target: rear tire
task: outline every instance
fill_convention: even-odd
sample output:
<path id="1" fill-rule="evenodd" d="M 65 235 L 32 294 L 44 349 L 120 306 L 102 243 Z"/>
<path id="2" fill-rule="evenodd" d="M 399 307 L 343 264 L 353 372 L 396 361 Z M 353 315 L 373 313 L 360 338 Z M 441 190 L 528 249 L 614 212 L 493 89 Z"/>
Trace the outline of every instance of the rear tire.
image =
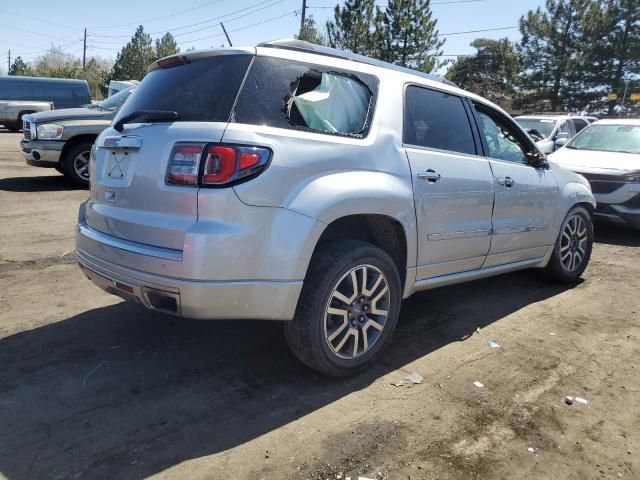
<path id="1" fill-rule="evenodd" d="M 388 344 L 398 319 L 401 302 L 401 283 L 396 265 L 386 252 L 366 242 L 343 240 L 321 245 L 313 257 L 301 294 L 294 319 L 285 324 L 285 334 L 288 345 L 301 361 L 320 373 L 330 376 L 343 377 L 356 374 L 367 368 L 378 356 Z"/>
<path id="2" fill-rule="evenodd" d="M 576 206 L 569 211 L 563 222 L 552 254 L 548 264 L 544 271 L 545 276 L 553 280 L 564 283 L 572 283 L 577 281 L 587 267 L 591 255 L 594 236 L 593 224 L 591 216 L 587 209 L 581 206 Z"/>
<path id="3" fill-rule="evenodd" d="M 62 161 L 62 167 L 63 173 L 72 184 L 87 188 L 89 187 L 89 159 L 92 143 L 86 142 L 77 143 L 67 150 Z"/>

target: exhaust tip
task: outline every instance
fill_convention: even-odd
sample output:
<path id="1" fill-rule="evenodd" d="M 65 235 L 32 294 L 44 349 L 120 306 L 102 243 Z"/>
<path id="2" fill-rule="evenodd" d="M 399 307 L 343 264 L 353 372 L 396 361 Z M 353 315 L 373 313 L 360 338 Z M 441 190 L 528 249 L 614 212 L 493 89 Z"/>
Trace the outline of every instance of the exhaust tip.
<path id="1" fill-rule="evenodd" d="M 179 315 L 179 294 L 156 289 L 148 287 L 144 287 L 144 293 L 147 301 L 151 308 L 155 310 L 175 315 Z"/>

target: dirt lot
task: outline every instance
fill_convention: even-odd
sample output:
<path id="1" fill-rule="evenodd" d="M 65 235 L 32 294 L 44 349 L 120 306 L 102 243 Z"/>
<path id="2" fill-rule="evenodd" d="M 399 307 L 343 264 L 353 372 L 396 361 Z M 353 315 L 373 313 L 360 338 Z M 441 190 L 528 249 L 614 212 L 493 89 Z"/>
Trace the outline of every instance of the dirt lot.
<path id="1" fill-rule="evenodd" d="M 285 347 L 280 324 L 267 322 L 196 322 L 151 313 L 103 293 L 85 279 L 74 264 L 74 225 L 78 205 L 88 192 L 71 189 L 55 171 L 26 167 L 18 151 L 19 134 L 0 133 L 0 478 L 106 478 L 133 479 L 150 476 L 199 479 L 333 479 L 359 476 L 396 479 L 540 479 L 640 478 L 640 233 L 597 225 L 597 243 L 583 282 L 573 287 L 550 285 L 528 271 L 421 294 L 404 303 L 399 329 L 382 362 L 361 377 L 347 380 L 323 379 L 299 364 Z M 423 374 L 424 382 L 411 388 L 390 385 L 413 371 Z M 565 394 L 587 398 L 588 404 L 564 405 Z M 501 348 L 490 350 L 488 340 L 499 341 Z"/>

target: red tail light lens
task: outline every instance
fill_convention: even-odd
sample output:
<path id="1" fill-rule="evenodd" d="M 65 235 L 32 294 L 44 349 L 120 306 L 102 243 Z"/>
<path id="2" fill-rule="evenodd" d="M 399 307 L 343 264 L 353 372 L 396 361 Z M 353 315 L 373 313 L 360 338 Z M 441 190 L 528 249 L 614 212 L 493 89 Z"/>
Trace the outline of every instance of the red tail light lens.
<path id="1" fill-rule="evenodd" d="M 270 157 L 270 150 L 259 147 L 216 145 L 208 147 L 202 180 L 202 185 L 224 185 L 257 174 L 266 167 Z"/>
<path id="2" fill-rule="evenodd" d="M 182 144 L 174 146 L 169 163 L 166 176 L 166 184 L 180 185 L 197 186 L 199 164 L 204 146 L 204 144 Z"/>
<path id="3" fill-rule="evenodd" d="M 272 152 L 266 148 L 258 147 L 227 145 L 209 145 L 202 143 L 178 143 L 173 148 L 166 175 L 166 183 L 171 185 L 198 186 L 198 178 L 201 160 L 204 156 L 204 162 L 200 186 L 224 186 L 258 174 L 266 168 Z"/>

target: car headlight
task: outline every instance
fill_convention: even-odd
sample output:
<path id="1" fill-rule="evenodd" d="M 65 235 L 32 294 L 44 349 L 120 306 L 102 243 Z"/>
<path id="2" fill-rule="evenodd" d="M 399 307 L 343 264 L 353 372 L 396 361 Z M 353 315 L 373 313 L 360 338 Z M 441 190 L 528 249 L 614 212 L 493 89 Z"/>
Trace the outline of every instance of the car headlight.
<path id="1" fill-rule="evenodd" d="M 64 131 L 64 127 L 60 125 L 54 124 L 43 124 L 37 126 L 37 138 L 45 140 L 50 139 L 60 139 L 62 136 Z"/>

